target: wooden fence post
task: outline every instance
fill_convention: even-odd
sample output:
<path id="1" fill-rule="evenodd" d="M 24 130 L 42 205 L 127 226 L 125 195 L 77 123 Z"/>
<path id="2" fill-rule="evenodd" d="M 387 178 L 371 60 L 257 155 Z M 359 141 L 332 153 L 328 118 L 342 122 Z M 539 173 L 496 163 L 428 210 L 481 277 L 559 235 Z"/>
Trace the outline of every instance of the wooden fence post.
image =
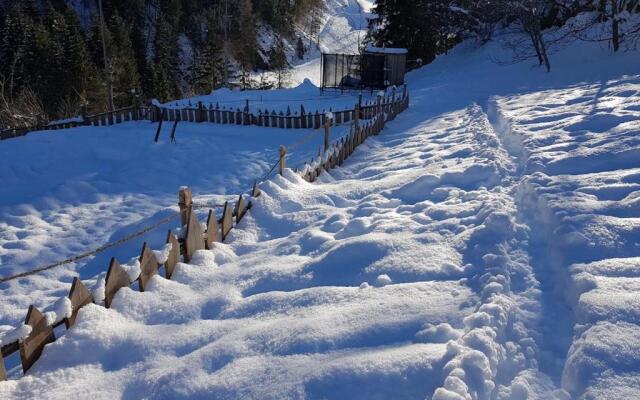
<path id="1" fill-rule="evenodd" d="M 181 221 L 181 225 L 183 226 L 187 225 L 189 216 L 189 211 L 191 208 L 193 203 L 192 198 L 192 190 L 188 187 L 184 186 L 179 189 L 179 203 L 178 203 L 180 210 Z"/>
<path id="2" fill-rule="evenodd" d="M 159 121 L 158 126 L 155 137 L 155 142 L 158 142 L 162 126 L 165 114 L 165 109 L 163 108 L 161 113 Z"/>
<path id="3" fill-rule="evenodd" d="M 279 171 L 280 175 L 283 175 L 286 167 L 286 150 L 285 146 L 281 145 L 279 149 Z"/>
<path id="4" fill-rule="evenodd" d="M 79 309 L 88 304 L 93 302 L 93 297 L 91 293 L 81 281 L 78 277 L 75 277 L 73 281 L 71 289 L 68 297 L 71 302 L 72 306 L 72 315 L 69 317 L 64 319 L 66 329 L 68 329 L 75 324 L 75 322 Z"/>
<path id="5" fill-rule="evenodd" d="M 6 380 L 6 370 L 4 365 L 3 356 L 1 352 L 0 353 L 0 382 Z"/>
<path id="6" fill-rule="evenodd" d="M 31 326 L 32 330 L 28 337 L 23 340 L 19 343 L 20 354 L 23 372 L 26 373 L 31 367 L 40 357 L 45 346 L 49 343 L 55 341 L 53 327 L 48 325 L 46 318 L 35 306 L 31 305 L 29 309 L 24 323 Z"/>
<path id="7" fill-rule="evenodd" d="M 248 209 L 248 205 L 247 204 L 244 200 L 242 194 L 239 197 L 238 201 L 236 204 L 235 210 L 236 218 L 236 225 L 239 224 L 242 219 L 245 215 Z"/>
<path id="8" fill-rule="evenodd" d="M 222 242 L 224 242 L 232 228 L 233 223 L 232 221 L 233 213 L 230 207 L 228 202 L 225 202 L 223 213 L 222 222 L 222 230 L 221 228 L 222 236 Z"/>
<path id="9" fill-rule="evenodd" d="M 244 125 L 249 125 L 251 124 L 251 120 L 249 112 L 249 101 L 247 98 L 245 101 L 244 118 L 245 118 L 244 122 Z"/>
<path id="10" fill-rule="evenodd" d="M 203 105 L 202 101 L 199 101 L 197 107 L 195 122 L 200 123 L 204 121 Z"/>
<path id="11" fill-rule="evenodd" d="M 218 231 L 219 232 L 218 222 L 216 218 L 215 214 L 213 210 L 209 210 L 207 221 L 207 226 L 205 242 L 205 247 L 209 250 L 213 248 L 213 243 L 219 241 Z"/>
<path id="12" fill-rule="evenodd" d="M 251 197 L 259 197 L 261 194 L 261 192 L 258 186 L 258 184 L 257 179 L 254 183 L 251 193 Z"/>
<path id="13" fill-rule="evenodd" d="M 205 249 L 204 235 L 202 231 L 200 224 L 195 215 L 195 213 L 192 208 L 189 208 L 188 213 L 189 214 L 188 219 L 186 234 L 184 240 L 185 250 L 184 259 L 186 263 L 189 263 L 195 251 Z"/>
<path id="14" fill-rule="evenodd" d="M 147 285 L 151 279 L 157 272 L 158 268 L 158 264 L 154 254 L 149 247 L 146 242 L 144 242 L 139 260 L 140 266 L 140 273 L 138 281 L 139 285 L 139 291 L 144 292 Z"/>
<path id="15" fill-rule="evenodd" d="M 175 268 L 179 261 L 180 251 L 180 245 L 175 235 L 172 234 L 171 230 L 169 230 L 167 235 L 166 244 L 170 243 L 172 247 L 170 252 L 164 265 L 165 269 L 165 275 L 166 279 L 170 279 L 174 272 Z"/>
<path id="16" fill-rule="evenodd" d="M 327 113 L 326 115 L 324 127 L 324 149 L 325 153 L 329 148 L 330 144 L 330 128 L 332 124 L 333 120 L 333 114 L 331 113 Z"/>
<path id="17" fill-rule="evenodd" d="M 118 290 L 123 287 L 128 287 L 130 284 L 129 278 L 127 273 L 120 265 L 118 261 L 114 258 L 111 259 L 110 265 L 105 280 L 105 298 L 104 300 L 106 308 L 110 308 L 114 297 Z"/>

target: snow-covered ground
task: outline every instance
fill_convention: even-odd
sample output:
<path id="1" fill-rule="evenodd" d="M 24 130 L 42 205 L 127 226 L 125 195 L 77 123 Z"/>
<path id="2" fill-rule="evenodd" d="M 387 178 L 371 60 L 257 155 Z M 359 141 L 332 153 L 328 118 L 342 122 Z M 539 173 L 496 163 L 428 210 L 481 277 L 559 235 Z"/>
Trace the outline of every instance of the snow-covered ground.
<path id="1" fill-rule="evenodd" d="M 50 264 L 94 249 L 105 243 L 114 241 L 165 218 L 176 210 L 178 188 L 183 185 L 191 185 L 198 202 L 219 204 L 231 200 L 250 189 L 255 179 L 262 178 L 278 158 L 278 147 L 282 144 L 289 148 L 288 163 L 291 167 L 299 167 L 317 153 L 323 141 L 323 131 L 228 126 L 182 122 L 178 125 L 175 144 L 169 143 L 170 125 L 164 124 L 160 143 L 153 143 L 157 125 L 146 122 L 131 122 L 110 127 L 82 127 L 59 131 L 32 133 L 23 138 L 5 141 L 0 146 L 0 274 L 1 278 Z M 146 240 L 158 248 L 164 242 L 166 231 L 160 228 L 134 241 L 126 243 L 104 253 L 39 274 L 0 284 L 0 325 L 14 324 L 23 319 L 30 303 L 43 308 L 68 292 L 73 276 L 89 278 L 106 269 L 111 255 L 126 260 L 139 252 L 142 241 Z M 333 127 L 331 135 L 334 140 L 345 134 L 350 126 Z"/>
<path id="2" fill-rule="evenodd" d="M 368 20 L 373 17 L 371 13 L 373 2 L 368 0 L 325 0 L 326 6 L 319 34 L 318 47 L 313 46 L 305 56 L 304 60 L 294 60 L 293 68 L 287 79 L 290 86 L 295 86 L 308 79 L 319 87 L 321 79 L 320 75 L 321 71 L 320 52 L 350 54 L 359 54 L 359 47 L 367 34 Z"/>
<path id="3" fill-rule="evenodd" d="M 291 171 L 262 185 L 263 194 L 227 243 L 197 254 L 191 264 L 180 264 L 171 281 L 155 276 L 147 292 L 121 289 L 110 310 L 91 304 L 81 310 L 75 327 L 50 346 L 27 376 L 0 383 L 0 398 L 67 398 L 72 396 L 97 398 L 344 399 L 623 399 L 640 397 L 639 299 L 640 187 L 640 57 L 634 52 L 614 54 L 594 43 L 580 43 L 552 56 L 551 74 L 529 63 L 499 67 L 490 60 L 502 51 L 496 43 L 479 48 L 467 43 L 408 76 L 412 105 L 376 137 L 370 138 L 343 165 L 310 185 Z M 2 271 L 19 270 L 134 229 L 139 224 L 159 219 L 175 201 L 176 188 L 185 183 L 216 202 L 245 188 L 269 167 L 278 145 L 303 138 L 300 132 L 184 124 L 178 134 L 178 145 L 152 143 L 153 127 L 134 123 L 112 128 L 94 128 L 32 135 L 0 144 L 2 186 Z M 67 291 L 72 275 L 79 273 L 87 280 L 104 269 L 111 254 L 126 259 L 137 254 L 142 240 L 89 262 L 2 285 L 2 321 L 14 323 L 24 316 L 28 302 L 50 303 Z M 308 158 L 320 142 L 320 137 L 293 156 L 294 162 Z"/>
<path id="4" fill-rule="evenodd" d="M 175 108 L 196 107 L 200 101 L 207 107 L 220 107 L 221 109 L 244 110 L 248 103 L 250 113 L 257 114 L 261 112 L 280 112 L 301 115 L 301 106 L 306 114 L 318 112 L 322 113 L 330 111 L 353 110 L 360 97 L 363 104 L 376 101 L 378 96 L 384 91 L 374 90 L 349 91 L 329 90 L 322 91 L 308 79 L 298 86 L 284 89 L 262 90 L 232 90 L 225 88 L 218 89 L 207 95 L 197 96 L 185 99 L 171 101 L 163 104 L 164 108 Z M 388 88 L 383 94 L 388 97 L 392 95 L 394 88 Z M 402 91 L 397 90 L 395 95 L 400 96 Z"/>
<path id="5" fill-rule="evenodd" d="M 579 83 L 568 88 L 552 88 L 534 93 L 494 98 L 493 107 L 502 127 L 522 140 L 513 149 L 521 155 L 524 175 L 517 196 L 532 229 L 541 277 L 549 283 L 550 301 L 544 305 L 549 321 L 542 329 L 543 343 L 548 343 L 551 359 L 564 358 L 567 351 L 561 382 L 566 389 L 590 399 L 619 398 L 635 398 L 640 396 L 640 312 L 640 135 L 640 75 L 632 74 Z M 573 330 L 568 321 L 575 323 Z"/>

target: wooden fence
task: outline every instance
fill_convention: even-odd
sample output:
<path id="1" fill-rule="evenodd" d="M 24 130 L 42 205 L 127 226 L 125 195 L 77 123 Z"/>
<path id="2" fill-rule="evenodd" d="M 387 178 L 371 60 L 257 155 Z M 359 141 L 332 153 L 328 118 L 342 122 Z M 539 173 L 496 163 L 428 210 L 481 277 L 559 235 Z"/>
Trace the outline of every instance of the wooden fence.
<path id="1" fill-rule="evenodd" d="M 287 129 L 318 129 L 326 123 L 326 111 L 333 113 L 333 123 L 338 125 L 349 123 L 355 119 L 356 109 L 360 110 L 359 120 L 370 120 L 383 111 L 388 113 L 395 105 L 407 96 L 407 88 L 405 84 L 398 93 L 394 87 L 390 96 L 380 96 L 376 99 L 363 103 L 359 102 L 352 108 L 348 107 L 343 110 L 325 110 L 312 112 L 308 112 L 301 106 L 299 111 L 291 112 L 291 107 L 287 107 L 287 111 L 277 112 L 273 110 L 261 109 L 255 113 L 249 112 L 248 105 L 243 108 L 226 108 L 211 104 L 207 105 L 201 102 L 194 107 L 176 108 L 165 108 L 157 106 L 132 106 L 98 114 L 79 117 L 75 120 L 23 128 L 7 129 L 0 132 L 0 140 L 23 136 L 33 131 L 66 129 L 81 126 L 108 126 L 125 122 L 143 120 L 152 122 L 169 121 L 180 121 L 202 123 L 211 123 L 231 125 L 249 125 Z"/>
<path id="2" fill-rule="evenodd" d="M 386 122 L 393 120 L 397 115 L 408 108 L 409 102 L 408 94 L 405 93 L 402 99 L 394 103 L 389 107 L 383 106 L 373 110 L 372 118 L 361 126 L 358 119 L 349 134 L 324 150 L 325 152 L 307 163 L 301 168 L 300 173 L 307 182 L 313 182 L 324 171 L 328 171 L 340 165 L 352 154 L 355 149 L 369 137 L 377 134 L 384 129 Z"/>
<path id="3" fill-rule="evenodd" d="M 114 257 L 110 260 L 104 283 L 104 299 L 94 299 L 92 294 L 79 278 L 74 278 L 67 298 L 71 305 L 71 313 L 50 324 L 44 314 L 33 305 L 29 307 L 24 323 L 30 327 L 31 332 L 10 343 L 2 343 L 0 354 L 0 381 L 7 379 L 3 359 L 19 351 L 23 373 L 26 373 L 40 357 L 46 345 L 56 340 L 54 329 L 63 325 L 68 329 L 74 325 L 79 310 L 87 304 L 95 303 L 110 308 L 117 293 L 122 287 L 129 287 L 136 282 L 140 291 L 144 291 L 152 277 L 163 267 L 166 280 L 171 278 L 181 257 L 184 263 L 190 262 L 195 252 L 204 249 L 212 249 L 214 242 L 224 242 L 234 226 L 238 225 L 252 205 L 241 194 L 233 206 L 227 201 L 222 207 L 222 215 L 218 217 L 213 209 L 209 210 L 204 231 L 195 214 L 195 208 L 204 208 L 194 204 L 191 189 L 184 187 L 179 190 L 179 214 L 181 221 L 180 238 L 169 230 L 166 239 L 166 244 L 169 249 L 166 259 L 159 260 L 145 241 L 139 257 L 140 268 L 136 278 L 132 280 L 129 274 Z M 328 171 L 340 165 L 352 154 L 354 150 L 370 136 L 376 135 L 384 128 L 385 124 L 409 106 L 409 96 L 405 89 L 401 98 L 388 102 L 381 101 L 373 106 L 366 105 L 361 108 L 357 104 L 353 116 L 353 127 L 350 134 L 326 148 L 323 154 L 305 164 L 300 173 L 307 181 L 312 182 L 324 171 Z M 286 149 L 281 145 L 278 161 L 264 179 L 279 165 L 281 175 L 286 166 Z M 249 194 L 254 198 L 260 195 L 257 181 Z M 331 114 L 323 115 L 326 127 L 331 124 Z M 118 112 L 128 113 L 131 119 L 134 115 L 133 109 L 123 109 Z M 97 120 L 99 124 L 103 123 L 105 114 L 100 114 Z M 107 117 L 105 121 L 118 121 L 113 119 Z"/>
<path id="4" fill-rule="evenodd" d="M 29 307 L 24 323 L 30 327 L 30 333 L 10 343 L 2 343 L 0 354 L 0 381 L 7 379 L 3 360 L 14 353 L 19 352 L 23 372 L 26 373 L 40 357 L 46 345 L 56 340 L 54 329 L 64 325 L 67 330 L 74 325 L 79 310 L 86 305 L 92 303 L 100 304 L 107 308 L 111 307 L 114 298 L 119 290 L 124 287 L 129 287 L 136 282 L 140 291 L 144 291 L 152 277 L 160 271 L 160 267 L 164 267 L 165 278 L 170 280 L 181 257 L 187 264 L 197 250 L 213 248 L 215 242 L 224 242 L 234 226 L 238 225 L 252 205 L 241 195 L 233 206 L 227 201 L 222 208 L 222 214 L 219 218 L 213 209 L 209 210 L 205 232 L 196 217 L 194 210 L 201 207 L 193 203 L 191 189 L 182 187 L 179 192 L 179 202 L 182 234 L 180 238 L 169 230 L 166 241 L 170 250 L 166 259 L 159 260 L 145 241 L 139 257 L 140 267 L 138 276 L 132 282 L 128 273 L 121 265 L 117 259 L 112 258 L 108 267 L 104 284 L 104 299 L 96 301 L 90 291 L 78 277 L 74 278 L 67 298 L 71 305 L 71 314 L 60 317 L 50 325 L 45 315 L 33 305 Z M 260 195 L 259 188 L 255 184 L 250 195 L 255 198 Z"/>

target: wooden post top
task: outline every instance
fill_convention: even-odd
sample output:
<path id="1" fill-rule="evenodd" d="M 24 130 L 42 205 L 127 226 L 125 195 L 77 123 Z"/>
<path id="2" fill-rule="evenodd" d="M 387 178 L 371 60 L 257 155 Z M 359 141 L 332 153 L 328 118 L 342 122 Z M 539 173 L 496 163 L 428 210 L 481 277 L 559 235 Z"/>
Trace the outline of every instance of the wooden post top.
<path id="1" fill-rule="evenodd" d="M 185 186 L 184 186 L 180 188 L 179 193 L 179 205 L 184 206 L 190 206 L 192 203 L 192 192 L 190 188 Z"/>

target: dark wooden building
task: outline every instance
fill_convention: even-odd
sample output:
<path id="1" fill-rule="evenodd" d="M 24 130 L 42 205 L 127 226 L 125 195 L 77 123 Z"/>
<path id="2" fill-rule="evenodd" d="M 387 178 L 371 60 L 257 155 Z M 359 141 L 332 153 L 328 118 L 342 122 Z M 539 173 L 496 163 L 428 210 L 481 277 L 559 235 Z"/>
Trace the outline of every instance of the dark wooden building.
<path id="1" fill-rule="evenodd" d="M 361 61 L 362 79 L 362 85 L 366 87 L 383 88 L 394 85 L 398 86 L 404 84 L 404 79 L 406 70 L 407 56 L 407 50 L 402 48 L 381 48 L 370 46 L 364 50 Z"/>
<path id="2" fill-rule="evenodd" d="M 407 50 L 399 48 L 380 48 L 369 46 L 360 55 L 338 54 L 322 54 L 321 63 L 321 89 L 331 88 L 346 89 L 380 89 L 394 85 L 398 86 L 404 84 L 407 59 Z"/>

